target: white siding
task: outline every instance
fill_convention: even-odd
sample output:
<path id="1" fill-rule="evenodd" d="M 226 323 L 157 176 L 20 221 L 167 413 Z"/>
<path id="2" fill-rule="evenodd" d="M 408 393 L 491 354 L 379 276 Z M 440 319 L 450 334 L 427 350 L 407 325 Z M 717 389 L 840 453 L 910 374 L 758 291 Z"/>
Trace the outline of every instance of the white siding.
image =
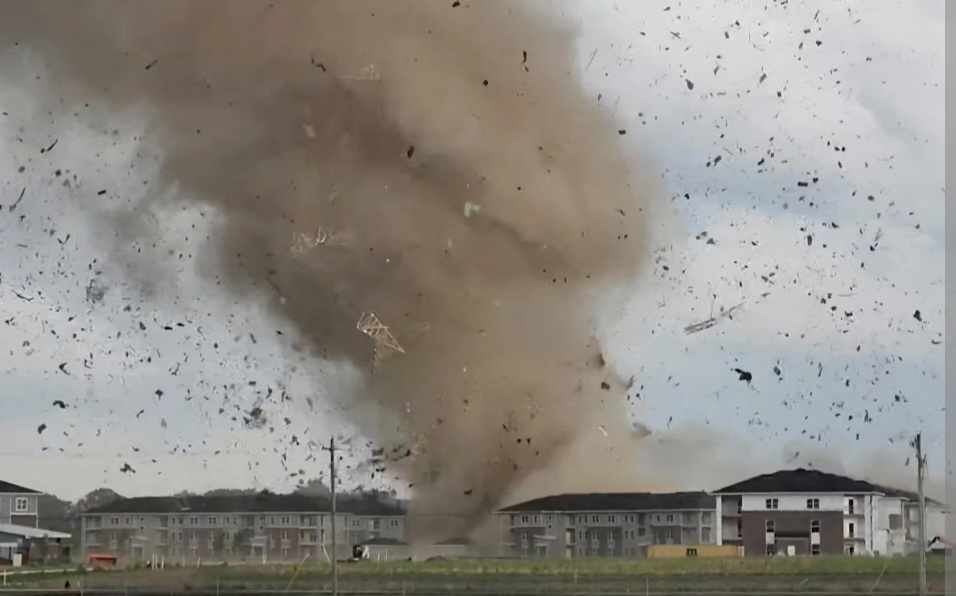
<path id="1" fill-rule="evenodd" d="M 818 499 L 820 504 L 819 511 L 844 511 L 844 495 L 824 494 L 808 494 L 758 495 L 743 495 L 742 500 L 742 511 L 767 511 L 766 503 L 767 499 L 777 499 L 777 510 L 784 511 L 808 511 L 807 500 L 812 499 Z"/>
<path id="2" fill-rule="evenodd" d="M 714 521 L 713 525 L 714 529 L 714 540 L 715 544 L 719 545 L 723 544 L 724 519 L 722 517 L 722 496 L 716 496 L 715 501 L 716 501 Z"/>

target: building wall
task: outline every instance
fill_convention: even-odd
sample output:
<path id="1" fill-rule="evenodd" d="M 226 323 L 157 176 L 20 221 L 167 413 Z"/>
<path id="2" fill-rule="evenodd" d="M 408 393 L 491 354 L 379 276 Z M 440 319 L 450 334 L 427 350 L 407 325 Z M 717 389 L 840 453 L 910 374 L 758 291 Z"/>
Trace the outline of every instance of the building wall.
<path id="1" fill-rule="evenodd" d="M 843 526 L 843 511 L 826 511 L 764 510 L 762 511 L 742 511 L 742 542 L 745 556 L 767 556 L 768 535 L 767 530 L 767 521 L 772 519 L 774 526 L 773 540 L 777 543 L 777 552 L 783 554 L 786 546 L 793 546 L 796 555 L 811 555 L 811 546 L 814 540 L 811 534 L 811 522 L 818 519 L 820 523 L 819 542 L 821 555 L 838 555 L 844 553 Z"/>
<path id="2" fill-rule="evenodd" d="M 524 512 L 499 515 L 502 547 L 498 555 L 537 558 L 628 557 L 642 557 L 647 544 L 714 544 L 716 540 L 715 526 L 718 519 L 715 510 L 674 511 L 584 512 Z"/>
<path id="3" fill-rule="evenodd" d="M 0 495 L 0 523 L 22 525 L 37 528 L 38 495 L 34 494 L 13 494 L 5 493 Z"/>
<path id="4" fill-rule="evenodd" d="M 768 500 L 776 500 L 776 511 L 808 511 L 808 500 L 816 499 L 819 503 L 818 510 L 827 511 L 844 511 L 844 495 L 805 493 L 807 494 L 782 494 L 760 495 L 742 495 L 742 511 L 762 511 L 770 509 L 767 505 Z"/>
<path id="5" fill-rule="evenodd" d="M 327 513 L 275 513 L 253 514 L 237 512 L 209 514 L 144 514 L 84 515 L 81 520 L 81 554 L 85 558 L 92 554 L 112 554 L 123 560 L 149 560 L 154 556 L 179 563 L 200 560 L 300 560 L 305 557 L 322 560 L 331 555 L 331 515 Z M 353 544 L 375 538 L 391 538 L 404 541 L 405 524 L 402 516 L 354 516 L 350 514 L 338 514 L 336 518 L 336 539 L 338 557 L 349 557 Z"/>

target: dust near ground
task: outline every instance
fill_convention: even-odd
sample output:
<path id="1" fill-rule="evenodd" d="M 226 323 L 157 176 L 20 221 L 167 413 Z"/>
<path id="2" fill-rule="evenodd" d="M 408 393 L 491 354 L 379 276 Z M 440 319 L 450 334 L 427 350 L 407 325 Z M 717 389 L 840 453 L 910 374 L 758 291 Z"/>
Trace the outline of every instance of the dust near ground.
<path id="1" fill-rule="evenodd" d="M 87 0 L 65 3 L 2 0 L 0 4 L 0 37 L 7 80 L 36 75 L 19 56 L 32 51 L 44 62 L 48 84 L 37 105 L 69 109 L 89 103 L 137 113 L 150 124 L 145 143 L 163 151 L 163 184 L 176 198 L 169 204 L 159 190 L 152 208 L 177 209 L 182 202 L 215 208 L 224 217 L 202 266 L 211 282 L 227 284 L 237 295 L 267 295 L 278 313 L 295 323 L 316 358 L 348 363 L 368 373 L 351 398 L 349 414 L 415 489 L 414 510 L 422 537 L 467 534 L 512 491 L 563 490 L 586 467 L 590 490 L 639 487 L 626 457 L 631 435 L 622 398 L 627 383 L 609 370 L 595 336 L 595 319 L 639 273 L 645 257 L 645 209 L 657 194 L 654 181 L 624 157 L 618 127 L 579 86 L 573 30 L 520 2 L 253 0 Z M 405 352 L 375 352 L 375 341 L 355 328 L 362 313 L 375 313 Z M 108 222 L 124 241 L 134 240 L 138 230 L 119 219 Z M 150 265 L 162 268 L 162 254 Z"/>

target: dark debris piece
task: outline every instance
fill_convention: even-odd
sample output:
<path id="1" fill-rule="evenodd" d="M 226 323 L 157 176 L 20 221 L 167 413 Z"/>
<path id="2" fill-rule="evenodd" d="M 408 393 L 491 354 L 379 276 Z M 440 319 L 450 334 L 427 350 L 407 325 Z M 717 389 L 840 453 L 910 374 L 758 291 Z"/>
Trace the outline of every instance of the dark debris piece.
<path id="1" fill-rule="evenodd" d="M 53 400 L 53 405 L 60 408 L 61 409 L 65 409 L 68 407 L 67 406 L 63 400 Z"/>
<path id="2" fill-rule="evenodd" d="M 749 383 L 752 381 L 753 377 L 752 373 L 739 368 L 735 368 L 732 370 L 738 374 L 738 380 L 743 381 Z"/>
<path id="3" fill-rule="evenodd" d="M 43 423 L 39 425 L 37 429 L 38 434 L 41 434 L 46 430 L 47 426 L 45 423 Z"/>

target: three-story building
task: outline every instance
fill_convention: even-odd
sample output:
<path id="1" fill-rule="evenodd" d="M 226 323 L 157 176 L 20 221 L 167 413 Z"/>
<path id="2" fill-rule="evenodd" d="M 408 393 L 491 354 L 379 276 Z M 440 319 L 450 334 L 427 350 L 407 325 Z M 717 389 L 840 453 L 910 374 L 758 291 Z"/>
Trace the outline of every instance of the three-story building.
<path id="1" fill-rule="evenodd" d="M 715 498 L 703 492 L 680 492 L 676 493 L 612 493 L 564 494 L 536 499 L 503 508 L 498 513 L 501 532 L 500 555 L 543 558 L 640 557 L 648 545 L 658 544 L 695 545 L 715 543 L 716 506 Z"/>
<path id="2" fill-rule="evenodd" d="M 155 557 L 172 562 L 207 560 L 300 560 L 306 557 L 322 560 L 332 556 L 331 504 L 329 498 L 264 493 L 255 495 L 201 497 L 146 497 L 122 499 L 81 514 L 81 546 L 84 557 L 93 554 L 112 554 L 124 560 L 151 560 Z M 349 557 L 353 544 L 377 538 L 405 540 L 405 513 L 402 504 L 374 496 L 339 498 L 336 519 L 336 547 L 339 557 Z"/>

